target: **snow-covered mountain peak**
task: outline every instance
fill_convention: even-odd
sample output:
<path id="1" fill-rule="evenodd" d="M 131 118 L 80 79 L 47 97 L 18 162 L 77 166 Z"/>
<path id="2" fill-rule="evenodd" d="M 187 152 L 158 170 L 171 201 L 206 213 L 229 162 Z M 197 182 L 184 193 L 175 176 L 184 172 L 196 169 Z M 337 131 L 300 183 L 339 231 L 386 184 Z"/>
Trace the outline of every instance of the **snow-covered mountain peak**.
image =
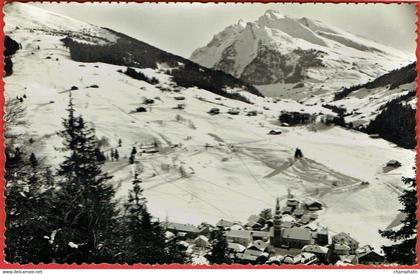
<path id="1" fill-rule="evenodd" d="M 300 99 L 309 97 L 314 93 L 327 95 L 337 91 L 343 87 L 367 82 L 390 71 L 407 65 L 415 60 L 415 56 L 378 43 L 321 22 L 307 17 L 295 18 L 283 14 L 274 10 L 268 10 L 254 22 L 247 22 L 244 28 L 244 23 L 232 25 L 214 36 L 213 40 L 205 46 L 194 51 L 191 56 L 191 60 L 207 67 L 219 69 L 238 77 L 255 85 L 266 95 Z M 297 83 L 304 84 L 296 87 Z"/>
<path id="2" fill-rule="evenodd" d="M 240 27 L 245 28 L 246 27 L 246 23 L 243 19 L 239 19 L 236 25 Z"/>

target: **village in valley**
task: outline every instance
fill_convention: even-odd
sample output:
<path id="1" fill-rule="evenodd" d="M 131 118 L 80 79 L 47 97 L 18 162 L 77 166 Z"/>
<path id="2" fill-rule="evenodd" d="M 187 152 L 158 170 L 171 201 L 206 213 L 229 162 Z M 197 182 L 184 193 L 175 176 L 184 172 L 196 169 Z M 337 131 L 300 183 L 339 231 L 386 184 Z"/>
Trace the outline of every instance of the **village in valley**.
<path id="1" fill-rule="evenodd" d="M 244 264 L 270 264 L 279 265 L 283 264 L 294 265 L 316 265 L 329 264 L 341 266 L 363 264 L 384 264 L 385 258 L 383 254 L 369 245 L 362 245 L 347 232 L 330 233 L 327 227 L 323 226 L 317 222 L 317 212 L 323 210 L 322 203 L 312 198 L 296 199 L 290 192 L 283 207 L 279 197 L 275 202 L 274 212 L 270 209 L 265 209 L 258 215 L 252 215 L 246 224 L 229 220 L 221 219 L 214 225 L 203 223 L 198 226 L 167 221 L 163 223 L 166 230 L 166 241 L 180 240 L 180 244 L 184 247 L 187 253 L 191 254 L 195 264 L 208 264 L 206 257 L 211 255 L 212 237 L 211 232 L 215 230 L 222 231 L 227 247 L 229 262 Z"/>

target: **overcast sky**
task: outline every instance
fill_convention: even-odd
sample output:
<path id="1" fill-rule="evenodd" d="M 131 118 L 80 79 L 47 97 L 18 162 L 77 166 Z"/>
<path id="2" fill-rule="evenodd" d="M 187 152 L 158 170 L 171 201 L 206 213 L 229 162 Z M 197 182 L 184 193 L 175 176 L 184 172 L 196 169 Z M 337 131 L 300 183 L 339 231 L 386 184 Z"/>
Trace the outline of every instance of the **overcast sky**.
<path id="1" fill-rule="evenodd" d="M 100 26 L 107 27 L 126 34 L 165 50 L 188 58 L 196 48 L 206 45 L 214 35 L 222 30 L 227 26 L 235 23 L 240 19 L 247 21 L 253 21 L 264 14 L 267 9 L 274 9 L 292 17 L 306 17 L 320 20 L 326 23 L 392 47 L 414 54 L 416 45 L 416 10 L 414 4 L 316 4 L 310 3 L 300 4 L 292 3 L 284 4 L 280 3 L 262 4 L 229 4 L 173 3 L 169 4 L 163 3 L 111 3 L 32 3 L 32 5 Z"/>

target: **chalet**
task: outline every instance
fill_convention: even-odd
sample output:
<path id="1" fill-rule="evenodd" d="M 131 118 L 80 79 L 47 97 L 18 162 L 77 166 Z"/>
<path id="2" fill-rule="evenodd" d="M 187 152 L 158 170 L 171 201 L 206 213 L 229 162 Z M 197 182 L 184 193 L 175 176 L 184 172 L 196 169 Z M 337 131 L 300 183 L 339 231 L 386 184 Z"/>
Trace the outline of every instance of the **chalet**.
<path id="1" fill-rule="evenodd" d="M 176 109 L 180 109 L 181 110 L 185 109 L 185 106 L 187 105 L 183 104 L 178 104 L 176 107 Z"/>
<path id="2" fill-rule="evenodd" d="M 305 198 L 302 202 L 304 206 L 307 210 L 314 211 L 321 210 L 322 208 L 322 204 L 318 201 L 312 198 Z"/>
<path id="3" fill-rule="evenodd" d="M 281 244 L 292 248 L 301 248 L 306 245 L 312 244 L 313 241 L 311 233 L 306 229 L 302 228 L 295 227 L 293 228 L 285 228 L 282 230 L 281 237 Z"/>
<path id="4" fill-rule="evenodd" d="M 251 243 L 252 239 L 251 235 L 251 231 L 243 230 L 233 230 L 229 231 L 226 231 L 225 234 L 226 240 L 229 242 L 242 244 L 241 245 L 247 246 Z"/>
<path id="5" fill-rule="evenodd" d="M 144 104 L 154 104 L 155 101 L 153 99 L 149 99 L 147 97 L 144 101 Z"/>
<path id="6" fill-rule="evenodd" d="M 399 161 L 395 160 L 391 160 L 387 162 L 386 166 L 388 167 L 392 167 L 396 168 L 401 166 L 401 163 Z"/>
<path id="7" fill-rule="evenodd" d="M 199 233 L 199 228 L 193 225 L 170 222 L 166 222 L 165 225 L 167 231 L 174 233 L 174 234 L 179 236 L 188 238 L 192 238 L 192 239 L 197 237 Z"/>
<path id="8" fill-rule="evenodd" d="M 220 112 L 219 108 L 211 108 L 209 111 L 210 114 L 215 115 L 219 114 Z"/>
<path id="9" fill-rule="evenodd" d="M 376 252 L 371 246 L 367 245 L 356 250 L 356 255 L 358 259 L 358 263 L 367 265 L 370 264 L 375 264 L 375 265 L 383 263 L 385 260 L 384 256 Z"/>
<path id="10" fill-rule="evenodd" d="M 257 240 L 257 241 L 250 243 L 245 251 L 245 253 L 250 255 L 258 257 L 259 256 L 263 253 L 266 252 L 268 245 L 269 244 L 261 240 Z"/>
<path id="11" fill-rule="evenodd" d="M 206 236 L 202 235 L 201 235 L 196 238 L 195 238 L 193 242 L 194 242 L 195 246 L 199 248 L 208 248 L 210 245 L 209 240 Z"/>
<path id="12" fill-rule="evenodd" d="M 350 246 L 350 254 L 354 254 L 356 250 L 357 250 L 359 246 L 359 242 L 353 238 L 347 233 L 342 232 L 337 234 L 332 237 L 332 241 L 335 245 L 335 243 L 339 243 L 347 245 L 349 248 Z"/>
<path id="13" fill-rule="evenodd" d="M 241 112 L 237 109 L 229 109 L 227 113 L 231 115 L 237 115 Z"/>
<path id="14" fill-rule="evenodd" d="M 329 249 L 326 247 L 321 246 L 317 245 L 307 245 L 302 248 L 302 252 L 306 252 L 310 253 L 315 254 L 318 259 L 322 262 L 326 262 Z"/>

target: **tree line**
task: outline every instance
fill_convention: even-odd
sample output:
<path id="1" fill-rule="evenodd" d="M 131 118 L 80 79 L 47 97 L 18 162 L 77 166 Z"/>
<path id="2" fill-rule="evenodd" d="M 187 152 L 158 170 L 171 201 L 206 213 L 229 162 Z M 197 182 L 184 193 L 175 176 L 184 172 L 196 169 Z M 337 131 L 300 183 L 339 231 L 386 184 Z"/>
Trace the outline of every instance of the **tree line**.
<path id="1" fill-rule="evenodd" d="M 63 138 L 63 150 L 66 154 L 63 160 L 56 169 L 48 166 L 42 160 L 38 160 L 35 153 L 28 151 L 29 147 L 22 147 L 22 136 L 15 135 L 11 129 L 6 135 L 5 162 L 6 200 L 6 232 L 5 249 L 6 261 L 19 264 L 34 263 L 123 263 L 136 264 L 188 263 L 190 258 L 177 240 L 168 241 L 165 236 L 164 226 L 149 213 L 146 200 L 142 193 L 141 179 L 136 173 L 133 177 L 131 189 L 127 200 L 122 207 L 117 204 L 111 176 L 103 171 L 104 160 L 98 158 L 98 140 L 95 135 L 95 131 L 82 116 L 76 114 L 71 95 L 66 116 L 62 123 L 63 127 L 58 134 Z M 15 100 L 7 104 L 6 113 L 20 112 L 8 121 L 10 127 L 21 124 L 24 117 L 24 108 Z"/>

